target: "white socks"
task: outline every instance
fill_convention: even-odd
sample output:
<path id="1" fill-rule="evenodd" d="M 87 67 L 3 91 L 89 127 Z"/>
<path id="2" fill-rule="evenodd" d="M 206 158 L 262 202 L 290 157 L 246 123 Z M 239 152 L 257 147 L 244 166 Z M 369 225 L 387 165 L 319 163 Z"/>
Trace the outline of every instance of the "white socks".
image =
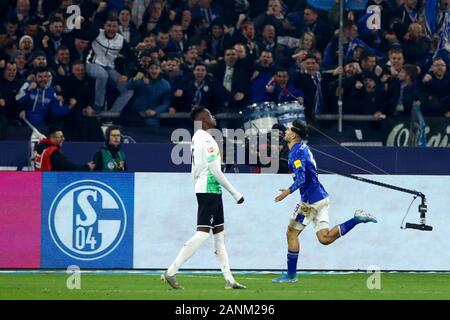
<path id="1" fill-rule="evenodd" d="M 175 275 L 181 266 L 200 248 L 204 241 L 208 240 L 209 234 L 201 231 L 197 231 L 192 238 L 185 243 L 183 247 L 174 261 L 167 270 L 167 275 L 171 276 Z"/>
<path id="2" fill-rule="evenodd" d="M 233 282 L 235 281 L 231 273 L 228 256 L 225 246 L 224 240 L 225 236 L 224 231 L 214 234 L 213 241 L 214 239 L 214 252 L 218 260 L 225 279 L 227 281 Z"/>
<path id="3" fill-rule="evenodd" d="M 201 246 L 209 237 L 209 233 L 197 231 L 192 238 L 185 243 L 183 247 L 174 261 L 170 266 L 167 271 L 168 276 L 172 276 L 176 274 L 180 268 Z M 224 240 L 225 236 L 224 231 L 218 233 L 213 235 L 214 248 L 214 252 L 219 262 L 221 270 L 223 273 L 226 281 L 235 282 L 234 278 L 231 273 L 228 256 L 225 246 Z"/>

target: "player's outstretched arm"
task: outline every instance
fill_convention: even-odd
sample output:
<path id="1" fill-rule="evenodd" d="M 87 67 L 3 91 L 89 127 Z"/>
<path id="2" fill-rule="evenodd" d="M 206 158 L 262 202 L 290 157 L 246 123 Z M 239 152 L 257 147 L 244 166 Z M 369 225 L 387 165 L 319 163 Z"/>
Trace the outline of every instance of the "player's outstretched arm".
<path id="1" fill-rule="evenodd" d="M 241 193 L 238 192 L 228 180 L 225 176 L 221 170 L 220 158 L 216 157 L 215 159 L 211 159 L 211 161 L 208 161 L 208 165 L 209 169 L 215 178 L 220 184 L 223 187 L 230 193 L 237 202 L 239 204 L 243 203 L 244 199 Z"/>
<path id="2" fill-rule="evenodd" d="M 289 188 L 287 189 L 282 189 L 278 190 L 281 191 L 281 195 L 280 193 L 275 199 L 275 203 L 276 202 L 282 201 L 285 198 L 290 194 L 291 194 L 291 192 Z"/>

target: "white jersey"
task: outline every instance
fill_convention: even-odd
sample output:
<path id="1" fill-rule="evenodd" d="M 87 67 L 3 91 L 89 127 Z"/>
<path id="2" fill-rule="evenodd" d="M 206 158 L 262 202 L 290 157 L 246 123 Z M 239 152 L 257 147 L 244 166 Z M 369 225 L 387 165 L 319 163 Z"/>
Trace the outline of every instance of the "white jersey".
<path id="1" fill-rule="evenodd" d="M 210 165 L 213 163 L 220 166 L 221 162 L 221 157 L 219 148 L 215 140 L 209 133 L 204 130 L 197 130 L 192 139 L 191 147 L 192 161 L 192 167 L 191 171 L 194 183 L 195 193 L 210 193 L 221 194 L 222 192 L 220 184 L 216 179 L 210 169 Z"/>

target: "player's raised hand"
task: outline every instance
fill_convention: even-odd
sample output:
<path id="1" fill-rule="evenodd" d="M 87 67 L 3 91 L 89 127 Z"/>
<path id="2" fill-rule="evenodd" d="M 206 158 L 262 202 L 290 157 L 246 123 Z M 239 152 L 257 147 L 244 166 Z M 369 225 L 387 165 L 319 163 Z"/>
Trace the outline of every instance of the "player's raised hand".
<path id="1" fill-rule="evenodd" d="M 281 201 L 285 198 L 290 194 L 290 190 L 288 189 L 281 189 L 278 191 L 281 191 L 281 194 L 280 194 L 276 197 L 274 201 L 276 202 L 280 202 Z"/>

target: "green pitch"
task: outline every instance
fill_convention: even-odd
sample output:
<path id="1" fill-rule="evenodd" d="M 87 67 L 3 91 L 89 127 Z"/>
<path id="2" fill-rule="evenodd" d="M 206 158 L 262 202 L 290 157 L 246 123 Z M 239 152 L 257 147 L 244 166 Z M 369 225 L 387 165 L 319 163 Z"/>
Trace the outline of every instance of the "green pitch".
<path id="1" fill-rule="evenodd" d="M 0 274 L 0 299 L 103 299 L 200 300 L 204 299 L 215 300 L 233 300 L 246 299 L 250 300 L 279 299 L 290 300 L 323 299 L 450 299 L 450 273 L 381 273 L 381 290 L 369 290 L 366 283 L 370 275 L 365 273 L 354 273 L 350 274 L 300 274 L 298 284 L 274 284 L 270 281 L 278 274 L 236 274 L 236 279 L 247 286 L 248 290 L 224 290 L 224 281 L 222 276 L 217 274 L 178 274 L 177 279 L 185 290 L 173 290 L 160 280 L 158 275 L 150 274 L 81 274 L 81 290 L 67 290 L 66 282 L 69 275 L 65 274 Z"/>

